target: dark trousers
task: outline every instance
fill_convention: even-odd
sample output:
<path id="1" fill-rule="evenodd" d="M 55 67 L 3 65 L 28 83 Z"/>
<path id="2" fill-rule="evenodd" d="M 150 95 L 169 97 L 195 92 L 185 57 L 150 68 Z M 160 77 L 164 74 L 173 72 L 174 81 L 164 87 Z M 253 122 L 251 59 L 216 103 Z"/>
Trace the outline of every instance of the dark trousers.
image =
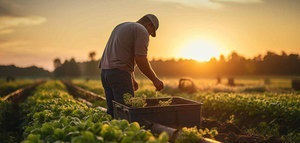
<path id="1" fill-rule="evenodd" d="M 131 76 L 128 72 L 117 69 L 102 69 L 101 72 L 101 79 L 103 87 L 105 91 L 105 93 L 107 104 L 107 113 L 114 117 L 113 106 L 112 100 L 124 104 L 123 95 L 123 94 L 128 93 L 134 95 L 133 87 L 132 82 Z"/>

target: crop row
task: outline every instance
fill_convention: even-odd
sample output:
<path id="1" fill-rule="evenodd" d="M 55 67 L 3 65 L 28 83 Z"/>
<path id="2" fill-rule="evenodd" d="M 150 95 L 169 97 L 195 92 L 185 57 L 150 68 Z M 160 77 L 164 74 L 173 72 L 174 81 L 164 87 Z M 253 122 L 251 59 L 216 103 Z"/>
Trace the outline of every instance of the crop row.
<path id="1" fill-rule="evenodd" d="M 203 103 L 203 116 L 213 118 L 223 121 L 227 119 L 231 116 L 233 121 L 240 126 L 247 129 L 251 129 L 255 133 L 261 134 L 265 136 L 275 136 L 279 137 L 281 136 L 287 140 L 291 140 L 287 138 L 293 138 L 299 135 L 300 106 L 300 95 L 294 93 L 284 94 L 268 93 L 258 94 L 236 93 L 198 93 L 191 98 L 192 98 Z"/>
<path id="2" fill-rule="evenodd" d="M 267 137 L 279 137 L 283 140 L 287 142 L 300 142 L 300 127 L 299 123 L 300 117 L 300 95 L 298 92 L 282 93 L 271 92 L 257 93 L 227 93 L 221 92 L 217 93 L 211 92 L 198 92 L 194 94 L 188 94 L 179 92 L 174 95 L 183 97 L 198 101 L 203 103 L 202 113 L 203 117 L 208 118 L 214 119 L 222 122 L 229 121 L 234 123 L 244 130 L 250 133 L 257 134 Z"/>
<path id="3" fill-rule="evenodd" d="M 72 80 L 72 83 L 80 87 L 95 93 L 99 95 L 104 95 L 104 89 L 102 87 L 102 83 L 98 81 L 92 80 L 87 81 L 81 80 Z"/>
<path id="4" fill-rule="evenodd" d="M 34 83 L 34 80 L 17 80 L 19 81 L 10 82 L 0 81 L 0 97 L 3 97 L 9 94 L 10 93 L 15 91 L 20 88 L 24 87 L 33 83 Z"/>
<path id="5" fill-rule="evenodd" d="M 3 142 L 7 143 L 12 142 L 19 142 L 21 138 L 20 139 L 21 132 L 18 126 L 21 122 L 19 114 L 17 114 L 17 111 L 14 105 L 10 102 L 0 99 L 0 141 Z"/>
<path id="6" fill-rule="evenodd" d="M 19 102 L 26 98 L 26 95 L 30 94 L 30 93 L 34 87 L 35 87 L 43 82 L 44 81 L 39 81 L 33 84 L 34 80 L 20 80 L 11 82 L 0 81 L 0 90 L 1 94 L 0 95 L 10 95 L 2 98 L 0 96 L 0 141 L 3 142 L 20 142 L 21 138 L 22 130 L 21 132 L 19 124 L 20 125 L 22 121 L 19 112 L 17 104 Z"/>
<path id="7" fill-rule="evenodd" d="M 135 122 L 130 124 L 125 120 L 112 120 L 109 115 L 95 108 L 89 108 L 84 104 L 73 99 L 67 92 L 62 82 L 52 81 L 39 86 L 33 96 L 29 97 L 25 102 L 21 104 L 21 108 L 24 115 L 26 115 L 23 124 L 24 134 L 25 140 L 22 142 L 96 142 L 167 142 L 168 136 L 164 133 L 157 138 L 156 138 L 148 131 L 141 128 L 138 123 Z"/>
<path id="8" fill-rule="evenodd" d="M 206 111 L 207 116 L 215 116 L 219 118 L 228 118 L 231 114 L 236 115 L 240 119 L 245 118 L 245 120 L 254 119 L 260 118 L 261 121 L 270 121 L 275 120 L 283 124 L 293 126 L 296 124 L 297 119 L 299 119 L 300 95 L 286 94 L 280 94 L 275 96 L 268 94 L 246 94 L 224 93 L 199 93 L 192 97 L 199 101 L 203 102 L 204 106 L 204 110 Z M 215 111 L 219 111 L 217 115 Z"/>

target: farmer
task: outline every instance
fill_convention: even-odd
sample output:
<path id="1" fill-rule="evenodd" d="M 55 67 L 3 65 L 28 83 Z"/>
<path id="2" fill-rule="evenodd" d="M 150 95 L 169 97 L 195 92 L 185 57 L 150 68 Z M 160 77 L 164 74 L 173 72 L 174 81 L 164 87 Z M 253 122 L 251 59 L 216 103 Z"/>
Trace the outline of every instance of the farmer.
<path id="1" fill-rule="evenodd" d="M 155 73 L 152 69 L 147 58 L 148 45 L 149 41 L 149 35 L 155 38 L 159 23 L 159 22 L 156 16 L 152 14 L 147 14 L 140 19 L 136 22 L 125 22 L 118 25 L 113 30 L 107 43 L 100 62 L 99 66 L 102 70 L 101 71 L 101 78 L 102 84 L 104 89 L 107 102 L 107 113 L 113 117 L 113 107 L 112 100 L 124 104 L 123 94 L 128 93 L 134 95 L 134 90 L 136 91 L 138 88 L 138 84 L 134 77 L 134 68 L 136 63 L 140 70 L 145 75 L 151 80 L 157 91 L 160 91 L 164 86 L 163 82 L 157 77 Z"/>

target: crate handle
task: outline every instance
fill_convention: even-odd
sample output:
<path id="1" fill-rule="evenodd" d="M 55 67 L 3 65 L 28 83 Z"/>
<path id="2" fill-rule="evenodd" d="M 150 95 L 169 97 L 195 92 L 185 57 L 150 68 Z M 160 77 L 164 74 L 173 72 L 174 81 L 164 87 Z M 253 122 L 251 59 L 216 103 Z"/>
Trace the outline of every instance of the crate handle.
<path id="1" fill-rule="evenodd" d="M 125 112 L 128 113 L 130 111 L 128 109 L 124 108 L 122 109 L 124 113 Z"/>
<path id="2" fill-rule="evenodd" d="M 127 112 L 128 114 L 129 110 L 125 108 L 120 105 L 115 104 L 115 109 L 116 107 L 119 111 L 120 110 L 124 112 Z"/>
<path id="3" fill-rule="evenodd" d="M 122 107 L 120 105 L 116 104 L 113 105 L 117 108 L 117 109 L 122 110 Z"/>

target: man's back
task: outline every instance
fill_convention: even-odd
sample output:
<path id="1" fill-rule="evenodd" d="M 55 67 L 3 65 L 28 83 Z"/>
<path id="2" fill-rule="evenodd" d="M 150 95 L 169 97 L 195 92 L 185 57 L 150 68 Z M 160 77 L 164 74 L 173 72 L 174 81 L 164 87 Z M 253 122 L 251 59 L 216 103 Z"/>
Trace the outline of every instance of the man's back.
<path id="1" fill-rule="evenodd" d="M 127 71 L 128 72 L 133 72 L 134 66 L 134 55 L 136 54 L 143 55 L 147 55 L 147 48 L 149 39 L 149 35 L 145 27 L 142 25 L 138 23 L 134 22 L 126 22 L 120 24 L 114 28 L 107 43 L 100 62 L 99 67 L 99 68 L 104 69 L 112 69 L 116 68 Z"/>

